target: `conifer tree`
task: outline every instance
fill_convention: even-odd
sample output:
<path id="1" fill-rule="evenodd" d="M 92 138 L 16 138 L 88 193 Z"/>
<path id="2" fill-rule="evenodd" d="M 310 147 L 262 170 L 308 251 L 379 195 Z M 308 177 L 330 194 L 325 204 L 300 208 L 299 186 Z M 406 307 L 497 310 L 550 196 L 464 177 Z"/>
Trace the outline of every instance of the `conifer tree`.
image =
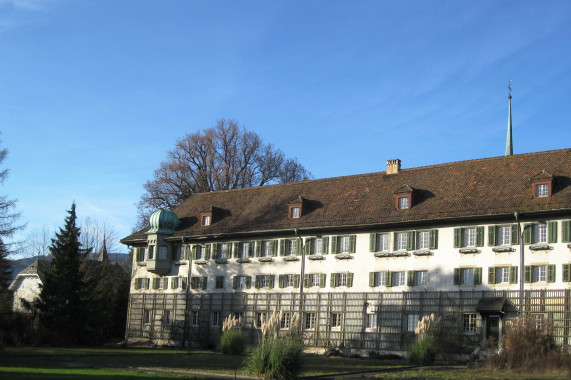
<path id="1" fill-rule="evenodd" d="M 82 249 L 79 241 L 80 235 L 80 230 L 76 225 L 76 219 L 75 203 L 73 203 L 65 221 L 65 226 L 56 233 L 56 239 L 52 239 L 50 250 L 52 256 L 51 265 L 51 270 L 46 273 L 41 289 L 40 297 L 36 304 L 40 312 L 40 333 L 54 344 L 70 344 L 87 343 L 86 328 L 85 324 L 91 315 L 90 311 L 91 301 L 88 287 L 84 280 L 84 276 L 81 270 L 81 264 L 88 254 L 90 250 Z"/>

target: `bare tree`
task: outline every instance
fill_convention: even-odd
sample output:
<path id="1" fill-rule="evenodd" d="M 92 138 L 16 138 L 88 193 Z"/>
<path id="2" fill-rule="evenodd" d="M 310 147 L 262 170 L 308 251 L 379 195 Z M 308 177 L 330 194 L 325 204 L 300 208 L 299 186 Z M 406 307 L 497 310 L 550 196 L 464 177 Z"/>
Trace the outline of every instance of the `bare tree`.
<path id="1" fill-rule="evenodd" d="M 86 217 L 79 225 L 81 231 L 80 242 L 83 248 L 91 249 L 92 254 L 98 255 L 104 242 L 108 252 L 117 252 L 119 245 L 119 240 L 117 232 L 115 231 L 113 227 L 99 221 L 90 217 Z"/>
<path id="2" fill-rule="evenodd" d="M 23 228 L 25 225 L 17 224 L 17 222 L 21 215 L 20 212 L 15 211 L 16 204 L 16 200 L 10 199 L 3 194 L 0 198 L 0 238 L 10 237 L 17 231 Z M 8 169 L 4 169 L 0 171 L 0 184 L 2 184 L 6 179 L 8 175 Z M 0 149 L 0 165 L 6 158 L 8 153 L 7 149 Z"/>
<path id="3" fill-rule="evenodd" d="M 259 186 L 266 184 L 292 182 L 310 179 L 312 175 L 295 159 L 286 159 L 283 152 L 270 144 L 265 144 L 260 136 L 239 126 L 235 121 L 222 119 L 213 127 L 200 132 L 189 134 L 176 142 L 175 148 L 167 153 L 167 158 L 154 173 L 154 178 L 144 185 L 145 191 L 137 205 L 139 213 L 138 227 L 146 225 L 150 213 L 160 208 L 174 208 L 195 193 L 216 191 Z"/>

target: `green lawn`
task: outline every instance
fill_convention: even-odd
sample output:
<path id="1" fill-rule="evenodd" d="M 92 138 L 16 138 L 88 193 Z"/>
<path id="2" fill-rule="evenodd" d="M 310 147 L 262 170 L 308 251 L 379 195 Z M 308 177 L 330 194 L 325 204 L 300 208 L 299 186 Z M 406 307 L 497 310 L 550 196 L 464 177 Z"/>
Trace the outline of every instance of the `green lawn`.
<path id="1" fill-rule="evenodd" d="M 557 379 L 568 379 L 568 375 L 532 374 L 525 374 L 512 371 L 489 371 L 480 369 L 476 370 L 463 368 L 421 368 L 413 370 L 407 370 L 377 375 L 374 376 L 375 379 L 412 379 L 435 380 L 445 380 L 449 379 L 460 380 L 476 380 L 482 379 L 491 380 L 524 379 L 528 380 L 535 379 L 542 380 Z"/>

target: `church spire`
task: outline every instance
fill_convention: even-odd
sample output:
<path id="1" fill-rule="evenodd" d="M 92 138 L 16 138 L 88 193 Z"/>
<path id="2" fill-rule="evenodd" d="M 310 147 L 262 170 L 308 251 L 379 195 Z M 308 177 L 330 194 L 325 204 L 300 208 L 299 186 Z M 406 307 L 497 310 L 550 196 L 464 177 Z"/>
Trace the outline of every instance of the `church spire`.
<path id="1" fill-rule="evenodd" d="M 512 122 L 511 101 L 512 98 L 511 93 L 511 80 L 508 85 L 509 95 L 508 94 L 509 104 L 508 125 L 507 134 L 506 145 L 505 156 L 508 156 L 513 155 L 513 148 L 512 127 Z"/>

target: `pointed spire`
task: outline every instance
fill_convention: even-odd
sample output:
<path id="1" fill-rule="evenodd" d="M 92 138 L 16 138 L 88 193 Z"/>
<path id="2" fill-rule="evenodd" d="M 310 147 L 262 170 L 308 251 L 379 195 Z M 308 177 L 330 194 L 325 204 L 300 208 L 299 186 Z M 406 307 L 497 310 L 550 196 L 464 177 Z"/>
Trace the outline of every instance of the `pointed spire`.
<path id="1" fill-rule="evenodd" d="M 513 155 L 513 148 L 512 127 L 512 122 L 511 101 L 512 98 L 511 93 L 511 79 L 508 85 L 509 95 L 508 94 L 509 104 L 508 125 L 506 144 L 505 156 L 508 156 Z"/>
<path id="2" fill-rule="evenodd" d="M 107 253 L 105 237 L 104 237 L 102 246 L 99 253 L 97 260 L 103 262 L 109 261 L 108 260 L 108 253 Z"/>

